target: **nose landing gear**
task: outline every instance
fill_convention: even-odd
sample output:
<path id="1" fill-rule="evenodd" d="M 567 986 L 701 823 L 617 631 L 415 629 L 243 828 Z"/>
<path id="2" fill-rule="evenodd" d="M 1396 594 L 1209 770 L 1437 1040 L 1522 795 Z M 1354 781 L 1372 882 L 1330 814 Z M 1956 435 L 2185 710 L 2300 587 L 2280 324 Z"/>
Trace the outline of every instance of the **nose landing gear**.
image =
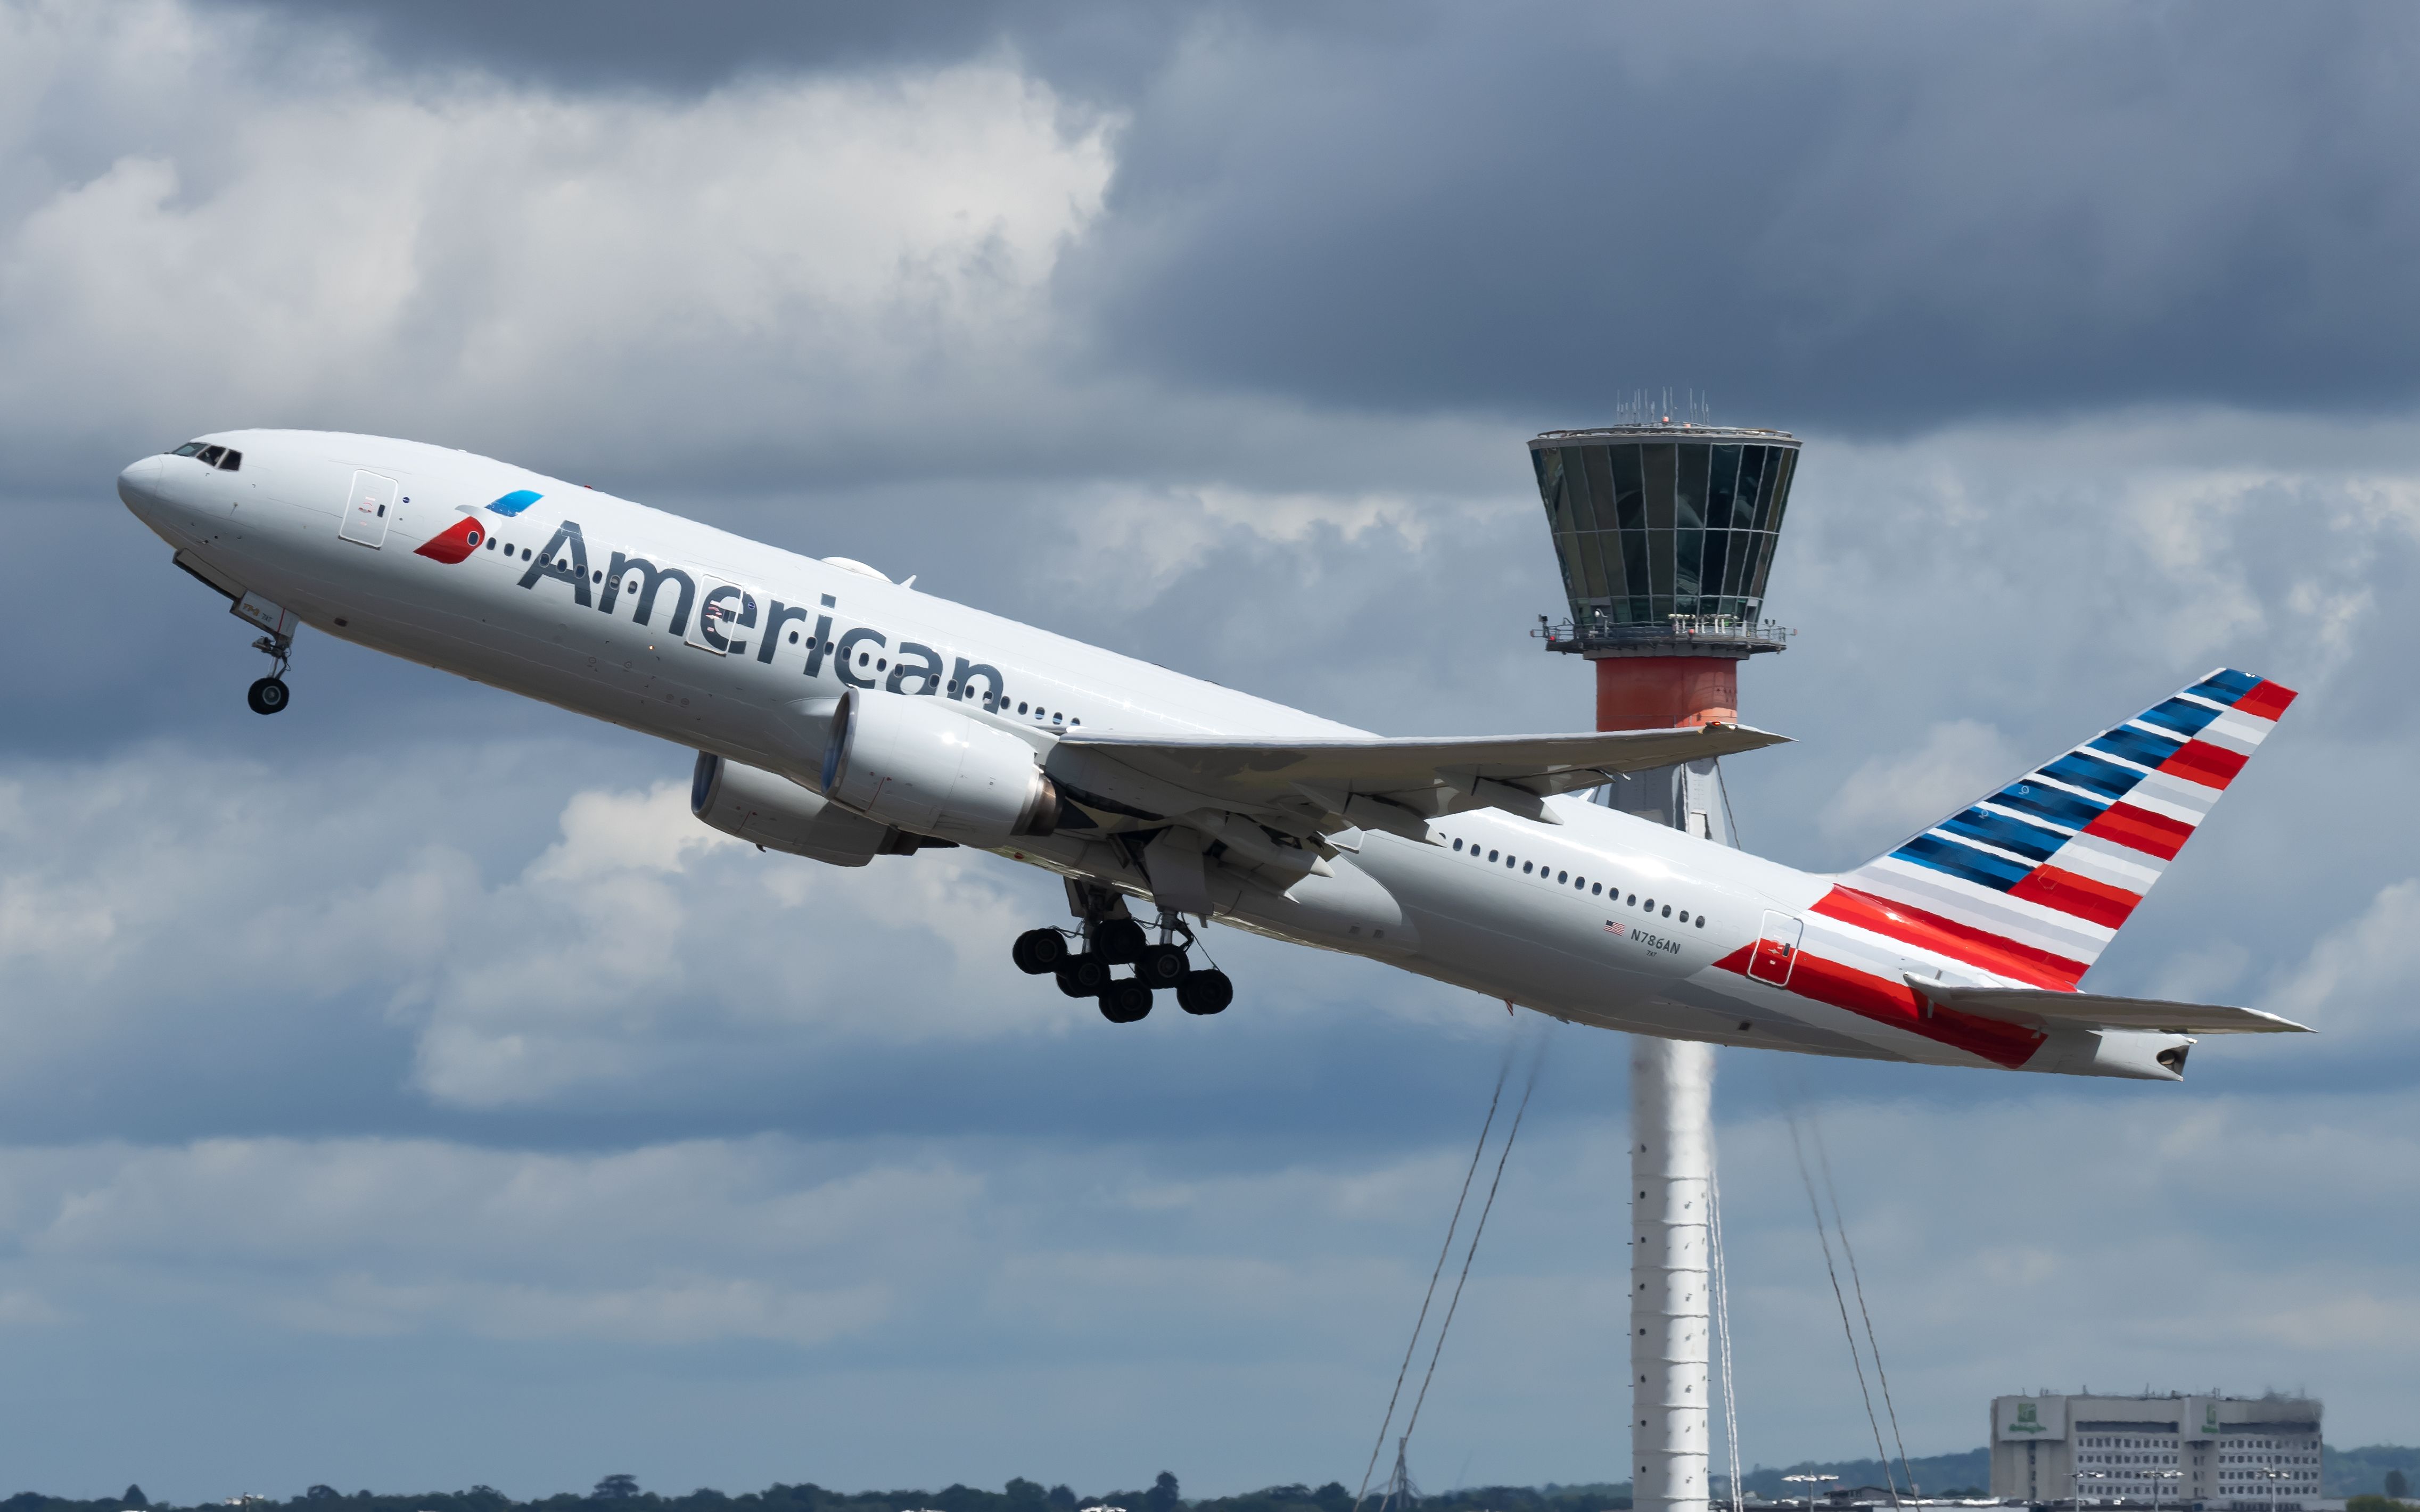
<path id="1" fill-rule="evenodd" d="M 253 642 L 254 648 L 271 656 L 273 663 L 271 674 L 253 682 L 247 693 L 247 705 L 257 715 L 271 715 L 284 711 L 289 701 L 289 689 L 283 677 L 290 663 L 292 638 L 264 635 Z"/>
<path id="2" fill-rule="evenodd" d="M 1213 965 L 1195 970 L 1188 957 L 1199 942 L 1180 914 L 1163 911 L 1156 922 L 1157 941 L 1144 925 L 1128 915 L 1123 899 L 1109 889 L 1069 881 L 1070 905 L 1081 923 L 1072 942 L 1066 931 L 1047 927 L 1026 932 L 1014 944 L 1013 960 L 1028 975 L 1051 975 L 1066 996 L 1096 998 L 1104 1018 L 1117 1025 L 1137 1022 L 1149 1015 L 1156 990 L 1174 989 L 1179 1007 L 1190 1015 L 1206 1016 L 1221 1012 L 1233 999 L 1233 982 Z M 1131 976 L 1113 976 L 1111 967 L 1131 964 Z"/>

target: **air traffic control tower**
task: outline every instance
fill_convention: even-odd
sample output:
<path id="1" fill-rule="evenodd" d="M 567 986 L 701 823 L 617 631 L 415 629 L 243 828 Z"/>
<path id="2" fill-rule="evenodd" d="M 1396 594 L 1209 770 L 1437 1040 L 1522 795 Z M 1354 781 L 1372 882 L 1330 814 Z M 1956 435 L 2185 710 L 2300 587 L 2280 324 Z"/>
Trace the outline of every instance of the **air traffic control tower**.
<path id="1" fill-rule="evenodd" d="M 1789 632 L 1763 617 L 1764 594 L 1801 443 L 1787 432 L 1666 423 L 1543 433 L 1528 443 L 1570 605 L 1570 619 L 1540 627 L 1548 648 L 1594 662 L 1597 729 L 1626 730 L 1737 722 L 1739 663 L 1756 654 L 1783 650 Z M 1609 789 L 1608 801 L 1618 809 L 1729 843 L 1734 841 L 1712 762 L 1636 775 Z"/>
<path id="2" fill-rule="evenodd" d="M 1783 650 L 1790 633 L 1764 617 L 1764 594 L 1797 460 L 1799 441 L 1786 432 L 1663 421 L 1538 435 L 1528 445 L 1571 607 L 1570 620 L 1539 627 L 1548 648 L 1594 662 L 1596 726 L 1603 731 L 1737 722 L 1739 664 L 1755 654 Z M 1631 1048 L 1630 1187 L 1629 1472 L 1637 1512 L 1703 1512 L 1709 1503 L 1714 1281 L 1713 1046 L 1637 1033 Z M 1599 791 L 1610 807 L 1722 843 L 1736 844 L 1717 764 L 1712 759 L 1630 776 Z"/>

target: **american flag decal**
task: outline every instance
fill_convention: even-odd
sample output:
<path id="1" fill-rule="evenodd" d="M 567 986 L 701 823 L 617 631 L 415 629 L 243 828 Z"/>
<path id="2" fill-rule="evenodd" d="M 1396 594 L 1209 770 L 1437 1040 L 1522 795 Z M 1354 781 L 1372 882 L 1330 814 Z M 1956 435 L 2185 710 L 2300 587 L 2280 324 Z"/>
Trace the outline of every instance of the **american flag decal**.
<path id="1" fill-rule="evenodd" d="M 1624 925 L 1618 921 L 1608 919 L 1605 921 L 1604 927 L 1606 933 L 1619 936 L 1626 936 L 1627 931 Z"/>

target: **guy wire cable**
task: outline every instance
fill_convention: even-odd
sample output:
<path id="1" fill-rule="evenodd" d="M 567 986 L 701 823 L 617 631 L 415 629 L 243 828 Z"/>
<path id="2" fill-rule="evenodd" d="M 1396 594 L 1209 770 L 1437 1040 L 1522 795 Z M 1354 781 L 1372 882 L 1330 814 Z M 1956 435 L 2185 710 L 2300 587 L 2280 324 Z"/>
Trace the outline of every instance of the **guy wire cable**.
<path id="1" fill-rule="evenodd" d="M 1501 1151 L 1488 1194 L 1479 1216 L 1449 1308 L 1435 1338 L 1431 1360 L 1403 1436 L 1406 1443 L 1415 1427 L 1464 1288 L 1513 1144 L 1542 1068 L 1545 1042 L 1540 1041 L 1524 1092 Z"/>
<path id="2" fill-rule="evenodd" d="M 1911 1497 L 1921 1497 L 1906 1454 L 1875 1333 L 1862 1290 L 1860 1276 L 1844 1224 L 1820 1121 L 1810 1119 L 1810 1132 L 1817 1152 L 1825 1196 L 1831 1207 L 1834 1224 L 1852 1273 L 1853 1288 L 1858 1297 L 1868 1340 L 1869 1351 L 1876 1366 L 1876 1373 L 1900 1454 L 1900 1469 L 1908 1483 Z"/>
<path id="3" fill-rule="evenodd" d="M 1741 1486 L 1741 1459 L 1738 1443 L 1730 1331 L 1728 1313 L 1728 1274 L 1720 1213 L 1718 1162 L 1710 1163 L 1708 1185 L 1712 1274 L 1726 1444 L 1730 1500 L 1733 1512 L 1744 1512 Z"/>
<path id="4" fill-rule="evenodd" d="M 1450 1252 L 1465 1204 L 1512 1063 L 1515 1042 L 1508 1041 L 1504 1058 L 1482 1128 L 1436 1263 L 1392 1393 L 1384 1421 L 1355 1504 L 1355 1512 L 1359 1512 L 1388 1432 L 1396 1405 L 1431 1304 L 1437 1281 Z"/>
<path id="5" fill-rule="evenodd" d="M 1867 1383 L 1861 1356 L 1847 1312 L 1844 1296 L 1838 1285 L 1829 1237 L 1818 1201 L 1815 1184 L 1806 1161 L 1795 1107 L 1786 1114 L 1796 1161 L 1808 1199 L 1843 1328 L 1873 1434 L 1879 1459 L 1884 1469 L 1895 1509 L 1900 1508 L 1896 1474 L 1891 1469 L 1888 1452 L 1884 1447 L 1877 1415 L 1872 1412 L 1870 1392 Z"/>

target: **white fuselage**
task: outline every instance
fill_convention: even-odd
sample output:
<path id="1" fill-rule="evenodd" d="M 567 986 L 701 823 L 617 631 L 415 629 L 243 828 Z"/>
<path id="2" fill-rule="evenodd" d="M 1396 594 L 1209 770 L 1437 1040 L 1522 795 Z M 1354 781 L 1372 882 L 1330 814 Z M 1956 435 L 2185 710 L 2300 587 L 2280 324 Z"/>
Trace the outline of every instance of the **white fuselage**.
<path id="1" fill-rule="evenodd" d="M 974 662 L 999 670 L 1005 695 L 997 710 L 961 705 L 965 717 L 1041 732 L 1329 737 L 1359 733 L 1330 720 L 920 592 L 858 567 L 802 556 L 603 493 L 455 450 L 395 440 L 319 432 L 241 431 L 207 438 L 243 453 L 237 472 L 171 455 L 134 463 L 119 481 L 128 506 L 221 589 L 268 599 L 320 632 L 810 783 L 821 753 L 804 749 L 786 709 L 850 687 L 914 693 Z M 1896 989 L 1901 970 L 1989 983 L 1988 974 L 1812 913 L 1834 882 L 1575 798 L 1552 798 L 1553 825 L 1485 809 L 1436 820 L 1430 842 L 1373 830 L 1337 837 L 1346 853 L 1287 892 L 1224 888 L 1216 917 L 1268 935 L 1360 955 L 1572 1021 L 1681 1038 L 1874 1058 L 2059 1071 L 2090 1070 L 2090 1037 L 2053 1033 L 1993 1054 L 1928 1032 L 1923 1017 L 1861 1002 L 1834 984 L 1817 997 L 1757 977 L 1739 964 L 1776 931 Z M 613 563 L 616 555 L 686 572 L 702 600 L 720 585 L 740 588 L 765 613 L 719 650 L 697 634 L 672 635 L 661 609 L 644 625 Z M 1000 855 L 1141 896 L 1149 883 L 1116 846 L 1065 832 L 1002 845 Z M 458 562 L 434 560 L 417 549 L 478 510 L 489 537 Z M 346 519 L 359 471 L 395 481 L 386 517 Z M 537 496 L 509 518 L 488 507 L 519 490 Z"/>

